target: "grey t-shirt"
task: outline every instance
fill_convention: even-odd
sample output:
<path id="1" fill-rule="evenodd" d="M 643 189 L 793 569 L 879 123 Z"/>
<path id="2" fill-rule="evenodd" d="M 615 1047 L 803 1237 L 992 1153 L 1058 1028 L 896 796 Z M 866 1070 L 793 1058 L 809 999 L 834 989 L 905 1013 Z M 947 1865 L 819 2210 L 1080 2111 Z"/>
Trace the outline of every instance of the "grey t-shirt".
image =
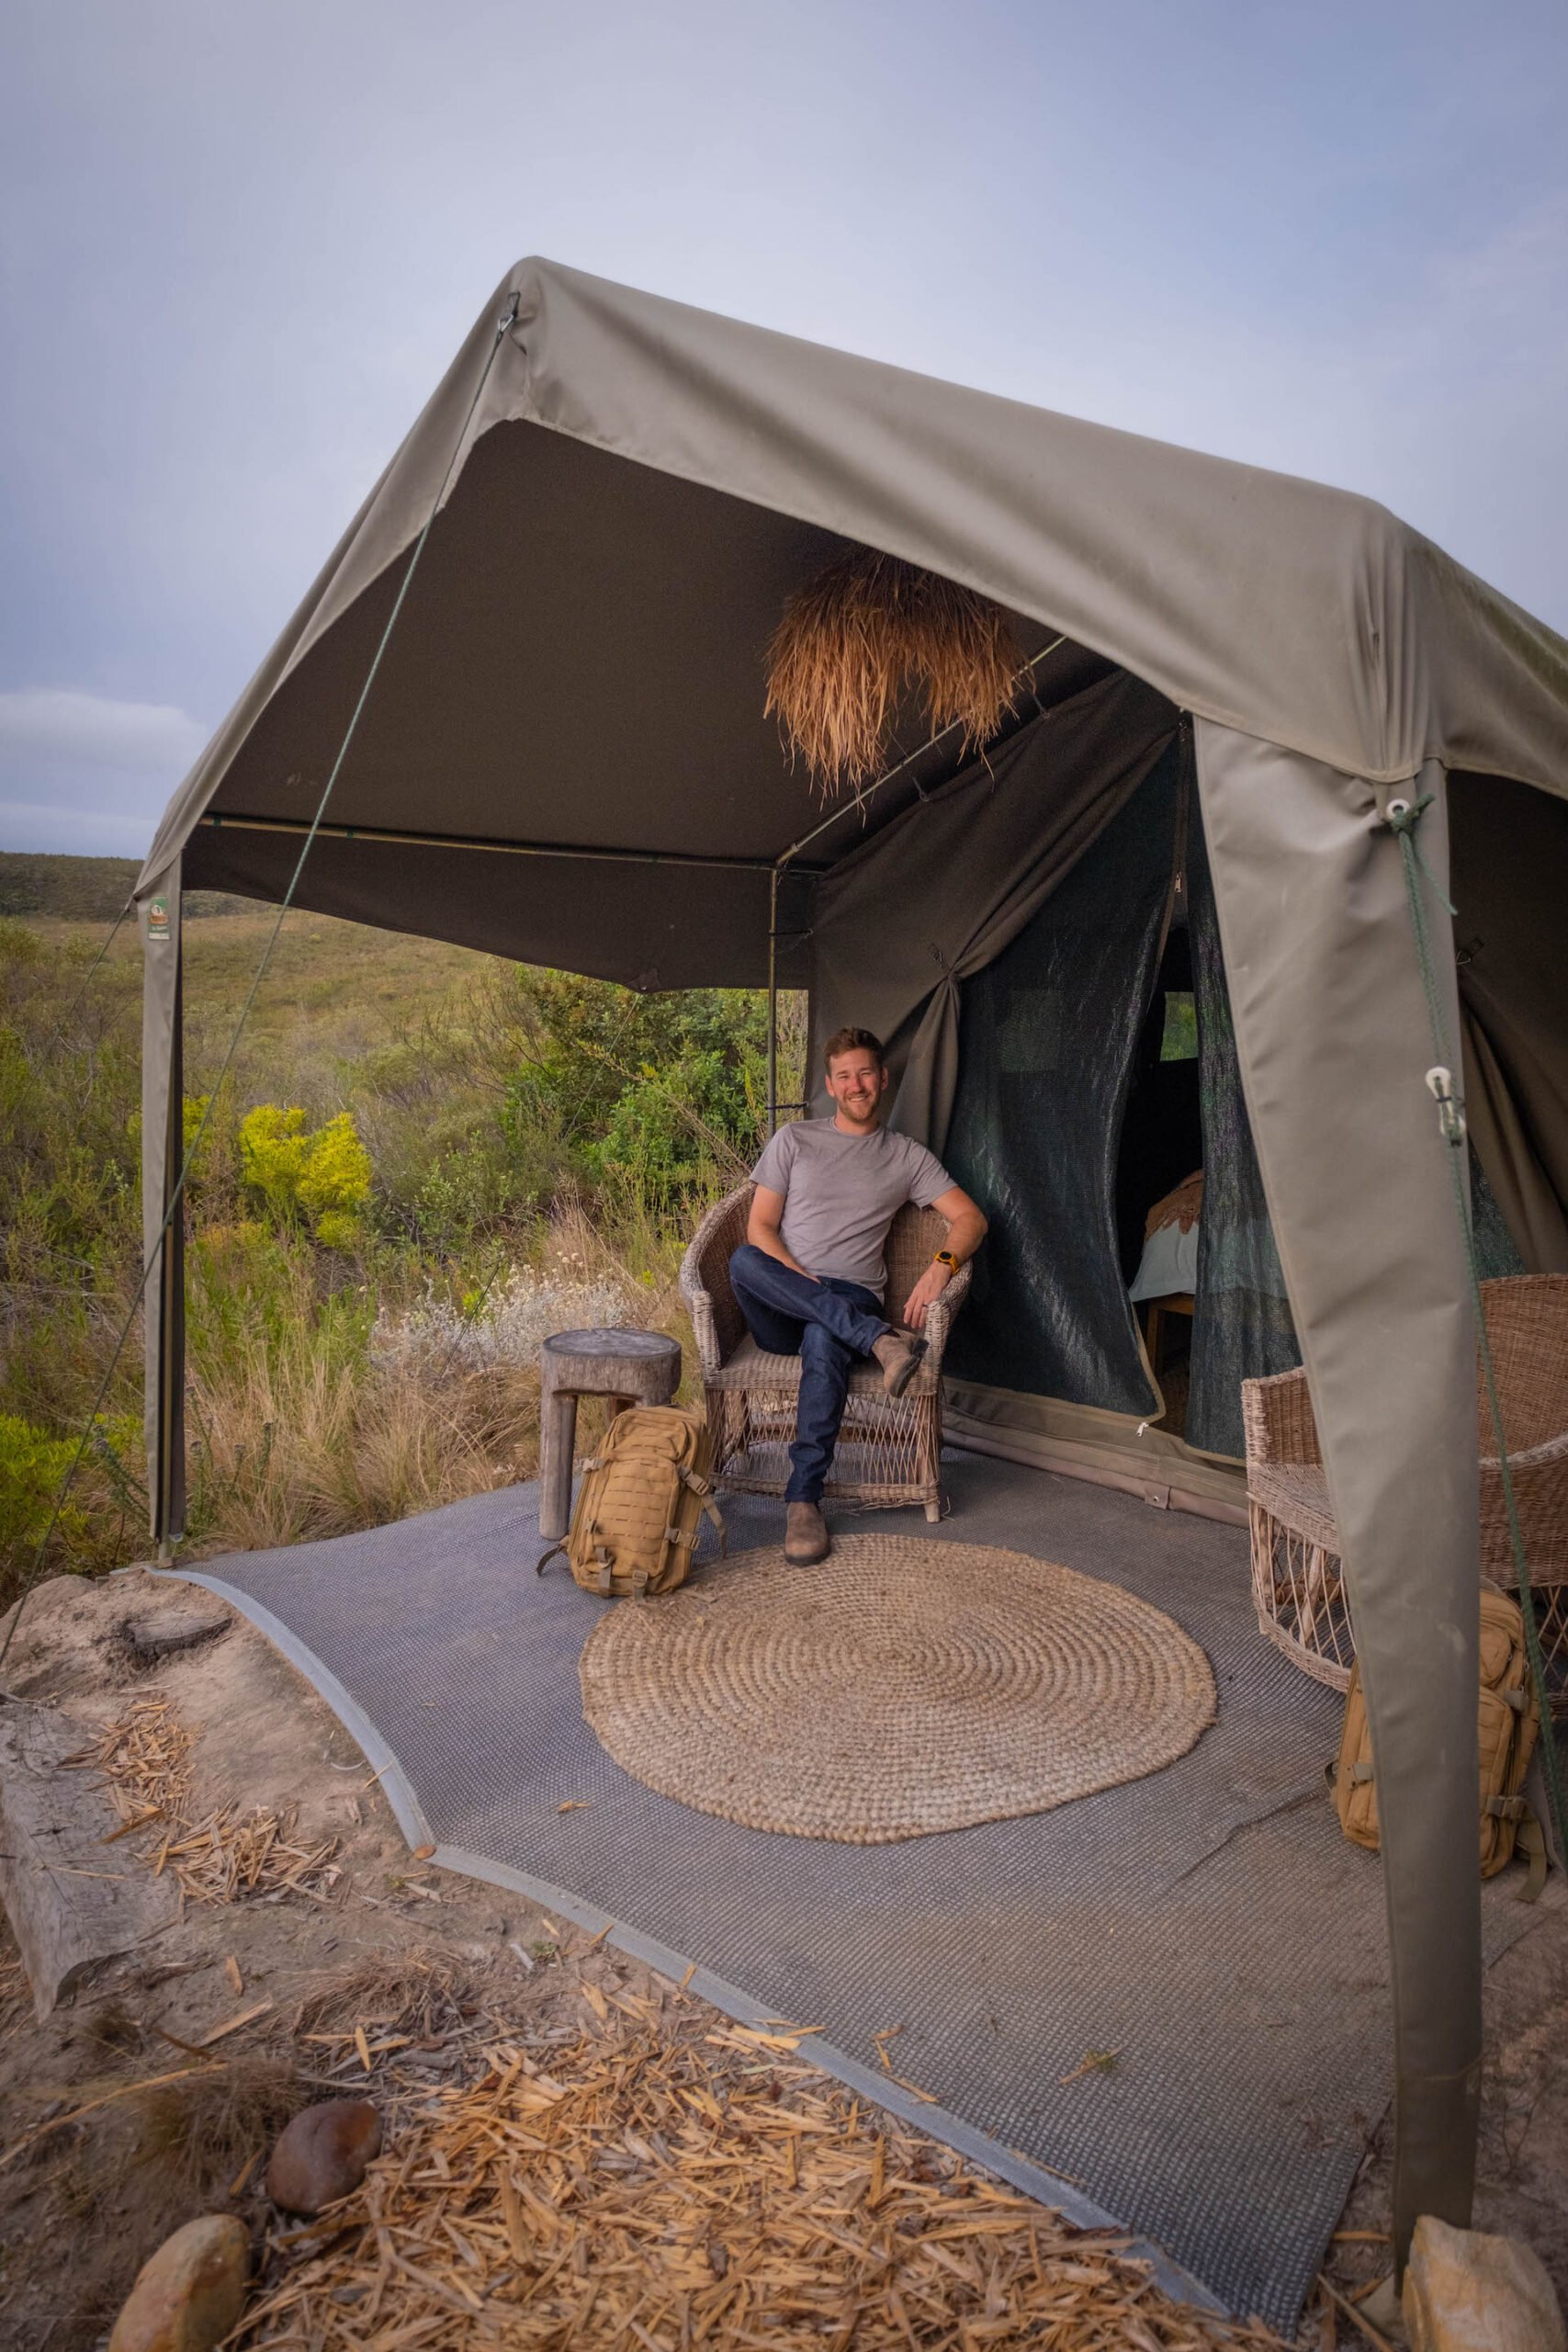
<path id="1" fill-rule="evenodd" d="M 779 1128 L 752 1170 L 756 1183 L 785 1196 L 781 1235 L 793 1258 L 812 1275 L 852 1281 L 881 1295 L 886 1280 L 883 1246 L 897 1210 L 911 1200 L 925 1208 L 953 1187 L 953 1181 L 931 1151 L 911 1138 L 880 1127 L 864 1136 L 846 1133 L 830 1118 L 798 1122 Z"/>

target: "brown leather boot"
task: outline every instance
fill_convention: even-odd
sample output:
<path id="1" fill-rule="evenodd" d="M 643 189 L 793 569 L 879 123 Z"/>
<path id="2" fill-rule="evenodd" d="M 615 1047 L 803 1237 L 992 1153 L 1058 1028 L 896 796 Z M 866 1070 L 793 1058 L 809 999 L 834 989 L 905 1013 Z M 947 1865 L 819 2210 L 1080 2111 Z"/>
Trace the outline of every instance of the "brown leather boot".
<path id="1" fill-rule="evenodd" d="M 883 1368 L 885 1391 L 892 1398 L 902 1396 L 916 1375 L 927 1350 L 927 1342 L 924 1338 L 909 1332 L 890 1330 L 874 1343 L 874 1355 Z"/>
<path id="2" fill-rule="evenodd" d="M 814 1501 L 797 1500 L 786 1504 L 785 1560 L 793 1565 L 814 1565 L 826 1558 L 831 1548 L 829 1533 L 820 1510 Z"/>

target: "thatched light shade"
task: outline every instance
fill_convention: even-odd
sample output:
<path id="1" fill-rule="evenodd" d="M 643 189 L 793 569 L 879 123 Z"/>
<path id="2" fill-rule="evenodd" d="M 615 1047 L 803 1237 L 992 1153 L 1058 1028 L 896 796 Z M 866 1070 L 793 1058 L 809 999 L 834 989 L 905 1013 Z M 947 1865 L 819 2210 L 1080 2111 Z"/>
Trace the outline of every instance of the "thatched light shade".
<path id="1" fill-rule="evenodd" d="M 911 690 L 924 699 L 931 732 L 961 726 L 961 752 L 978 748 L 996 732 L 1014 702 L 1022 674 L 1021 656 L 1006 615 L 992 601 L 939 574 L 871 548 L 859 548 L 838 558 L 790 598 L 769 650 L 767 713 L 778 715 L 784 736 L 824 794 L 863 786 L 887 765 L 890 732 L 901 702 Z"/>

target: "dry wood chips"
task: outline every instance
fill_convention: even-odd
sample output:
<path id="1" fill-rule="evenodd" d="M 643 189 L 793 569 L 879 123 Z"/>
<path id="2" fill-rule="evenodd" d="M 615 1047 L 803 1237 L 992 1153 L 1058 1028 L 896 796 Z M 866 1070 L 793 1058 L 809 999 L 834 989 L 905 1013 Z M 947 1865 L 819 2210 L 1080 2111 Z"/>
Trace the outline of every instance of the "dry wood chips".
<path id="1" fill-rule="evenodd" d="M 320 1898 L 339 1874 L 333 1863 L 335 1838 L 305 1846 L 297 1841 L 298 1808 L 243 1808 L 231 1803 L 199 1814 L 191 1803 L 193 1734 L 180 1724 L 168 1700 L 154 1693 L 140 1700 L 89 1748 L 67 1761 L 100 1771 L 123 1825 L 115 1838 L 134 1836 L 155 1874 L 172 1873 L 185 1901 L 220 1901 L 278 1898 L 294 1892 Z"/>
<path id="2" fill-rule="evenodd" d="M 1071 2352 L 1112 2346 L 1174 2352 L 1278 2344 L 1261 2326 L 1231 2325 L 1169 2302 L 1118 2236 L 1081 2234 L 789 2057 L 795 2037 L 694 2021 L 671 2030 L 660 2003 L 617 1992 L 602 2025 L 562 2048 L 489 2045 L 467 2084 L 412 2093 L 364 2187 L 313 2224 L 270 2239 L 258 2301 L 231 2342 L 237 2346 L 378 2347 L 502 2345 L 679 2352 L 685 2346 L 970 2347 L 1018 2344 Z"/>

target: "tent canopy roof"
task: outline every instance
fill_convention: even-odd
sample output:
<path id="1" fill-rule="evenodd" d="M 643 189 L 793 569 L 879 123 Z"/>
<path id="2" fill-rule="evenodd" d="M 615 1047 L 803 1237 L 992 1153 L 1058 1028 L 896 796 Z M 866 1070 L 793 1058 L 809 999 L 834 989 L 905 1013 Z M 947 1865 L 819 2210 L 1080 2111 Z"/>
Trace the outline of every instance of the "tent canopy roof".
<path id="1" fill-rule="evenodd" d="M 758 980 L 765 956 L 768 867 L 822 820 L 823 810 L 762 713 L 764 650 L 787 595 L 846 542 L 863 541 L 967 582 L 1012 611 L 1049 707 L 1122 665 L 1181 707 L 1375 782 L 1412 776 L 1427 756 L 1568 793 L 1568 646 L 1370 501 L 1051 413 L 734 322 L 539 261 L 512 271 L 245 694 L 171 803 L 142 876 L 145 890 L 185 846 L 186 881 L 281 897 L 407 563 L 483 378 L 450 486 L 297 896 L 303 904 L 649 985 Z M 802 853 L 803 866 L 829 863 L 953 767 L 940 744 Z M 515 294 L 516 316 L 496 345 L 498 321 Z M 504 856 L 497 847 L 593 854 Z"/>

